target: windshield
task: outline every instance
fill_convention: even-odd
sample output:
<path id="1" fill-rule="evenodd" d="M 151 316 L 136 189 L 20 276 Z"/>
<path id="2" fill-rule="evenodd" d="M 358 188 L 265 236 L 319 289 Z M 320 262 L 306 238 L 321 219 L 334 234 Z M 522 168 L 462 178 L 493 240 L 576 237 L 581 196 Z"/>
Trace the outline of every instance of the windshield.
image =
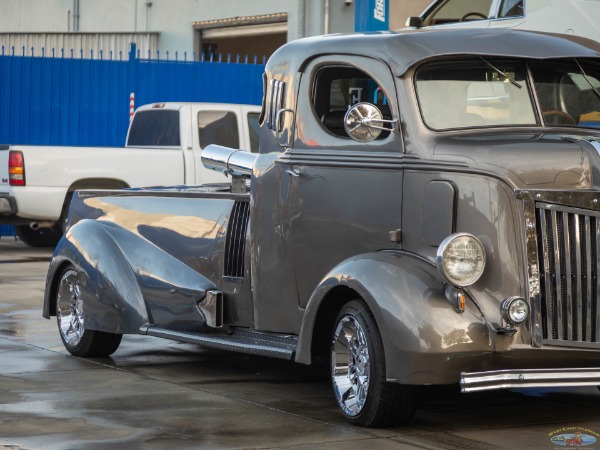
<path id="1" fill-rule="evenodd" d="M 581 61 L 542 61 L 528 62 L 517 60 L 481 59 L 430 63 L 420 68 L 416 75 L 416 87 L 422 115 L 427 126 L 435 130 L 477 127 L 508 126 L 572 126 L 600 128 L 600 66 L 596 63 Z M 530 70 L 533 86 L 526 75 Z M 539 104 L 540 112 L 536 107 L 535 98 Z"/>

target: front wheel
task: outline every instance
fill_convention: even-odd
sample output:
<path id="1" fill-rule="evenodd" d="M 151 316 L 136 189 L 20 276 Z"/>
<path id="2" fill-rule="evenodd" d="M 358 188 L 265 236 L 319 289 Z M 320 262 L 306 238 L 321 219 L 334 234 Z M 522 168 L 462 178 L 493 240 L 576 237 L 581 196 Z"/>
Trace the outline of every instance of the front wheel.
<path id="1" fill-rule="evenodd" d="M 56 296 L 56 313 L 58 326 L 61 338 L 66 349 L 75 356 L 88 357 L 104 357 L 110 355 L 116 351 L 120 344 L 123 335 L 85 329 L 85 322 L 86 314 L 77 272 L 70 265 L 61 274 Z"/>
<path id="2" fill-rule="evenodd" d="M 356 425 L 368 427 L 379 427 L 409 422 L 415 415 L 417 403 L 417 387 L 401 385 L 387 382 L 384 350 L 382 340 L 373 315 L 362 301 L 351 301 L 344 306 L 336 319 L 331 350 L 331 373 L 334 392 L 337 402 L 347 420 Z"/>

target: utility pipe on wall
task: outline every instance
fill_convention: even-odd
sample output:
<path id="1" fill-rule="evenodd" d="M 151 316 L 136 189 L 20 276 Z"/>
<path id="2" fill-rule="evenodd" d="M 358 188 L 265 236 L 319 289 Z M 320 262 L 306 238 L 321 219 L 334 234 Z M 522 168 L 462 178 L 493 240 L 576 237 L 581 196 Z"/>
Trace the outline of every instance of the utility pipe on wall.
<path id="1" fill-rule="evenodd" d="M 78 0 L 73 0 L 73 31 L 78 33 L 79 29 L 80 7 L 80 1 Z"/>
<path id="2" fill-rule="evenodd" d="M 329 26 L 330 6 L 330 0 L 325 0 L 324 7 L 324 34 L 329 34 Z"/>

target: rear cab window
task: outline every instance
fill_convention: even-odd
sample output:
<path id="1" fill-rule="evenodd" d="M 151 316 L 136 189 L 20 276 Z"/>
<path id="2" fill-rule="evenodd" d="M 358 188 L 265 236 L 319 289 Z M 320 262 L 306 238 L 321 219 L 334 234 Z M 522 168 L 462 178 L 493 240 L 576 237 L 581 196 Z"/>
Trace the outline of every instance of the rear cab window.
<path id="1" fill-rule="evenodd" d="M 151 109 L 153 110 L 138 111 L 135 115 L 129 131 L 127 142 L 127 146 L 152 147 L 180 147 L 180 118 L 178 110 L 167 110 Z"/>

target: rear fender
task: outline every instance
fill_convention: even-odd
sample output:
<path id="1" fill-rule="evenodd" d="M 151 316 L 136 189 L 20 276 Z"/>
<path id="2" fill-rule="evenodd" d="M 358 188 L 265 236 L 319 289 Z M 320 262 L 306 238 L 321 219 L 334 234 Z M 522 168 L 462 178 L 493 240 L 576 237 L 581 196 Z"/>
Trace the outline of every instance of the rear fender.
<path id="1" fill-rule="evenodd" d="M 327 303 L 332 300 L 329 294 L 340 286 L 345 286 L 347 292 L 364 301 L 373 313 L 383 340 L 384 345 L 388 380 L 409 384 L 446 383 L 458 382 L 457 372 L 452 369 L 454 360 L 471 354 L 479 356 L 484 352 L 490 352 L 492 342 L 487 324 L 478 307 L 470 299 L 463 314 L 458 314 L 445 298 L 442 280 L 434 266 L 426 261 L 409 254 L 400 252 L 378 252 L 353 257 L 336 266 L 322 281 L 314 292 L 307 306 L 300 334 L 296 362 L 311 363 L 312 338 L 315 334 L 314 326 L 320 311 L 328 309 Z"/>
<path id="2" fill-rule="evenodd" d="M 198 273 L 140 236 L 113 224 L 91 220 L 82 220 L 72 227 L 58 244 L 49 269 L 45 294 L 43 316 L 47 318 L 56 314 L 55 295 L 62 270 L 68 265 L 74 266 L 77 271 L 86 314 L 86 328 L 120 334 L 140 332 L 140 327 L 153 324 L 183 328 L 182 323 L 191 322 L 198 326 L 204 323 L 203 316 L 196 311 L 196 303 L 206 296 L 206 291 L 215 288 L 214 284 Z M 153 311 L 162 313 L 172 321 L 156 323 L 153 317 Z"/>

